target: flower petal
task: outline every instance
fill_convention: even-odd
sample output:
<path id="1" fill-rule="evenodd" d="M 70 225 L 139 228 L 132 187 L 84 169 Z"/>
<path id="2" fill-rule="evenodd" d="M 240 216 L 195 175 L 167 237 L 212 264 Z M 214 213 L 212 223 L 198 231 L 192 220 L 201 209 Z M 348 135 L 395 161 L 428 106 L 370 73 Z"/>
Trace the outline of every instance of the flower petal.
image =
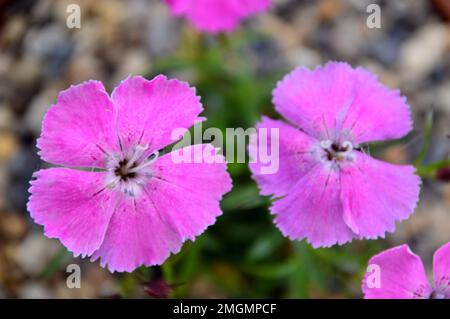
<path id="1" fill-rule="evenodd" d="M 131 197 L 121 196 L 119 204 L 112 217 L 104 240 L 102 244 L 92 256 L 91 261 L 101 259 L 100 263 L 103 268 L 108 264 L 108 268 L 111 272 L 118 271 L 125 271 L 130 272 L 142 265 L 149 266 L 161 264 L 168 257 L 171 252 L 178 252 L 181 246 L 180 240 L 175 232 L 170 228 L 161 212 L 159 207 L 155 207 L 154 203 L 146 196 L 142 196 L 137 200 Z"/>
<path id="2" fill-rule="evenodd" d="M 179 251 L 184 241 L 188 239 L 192 240 L 214 222 L 221 213 L 219 202 L 223 194 L 231 189 L 231 180 L 226 171 L 226 164 L 221 156 L 212 155 L 220 163 L 174 163 L 170 153 L 158 159 L 154 164 L 154 177 L 145 187 L 140 197 L 135 200 L 125 199 L 112 219 L 103 244 L 94 254 L 92 259 L 101 258 L 101 266 L 107 265 L 111 271 L 131 271 L 142 265 L 150 266 L 162 264 L 171 253 L 175 253 Z M 184 153 L 188 151 L 214 153 L 214 148 L 205 144 L 183 148 Z"/>
<path id="3" fill-rule="evenodd" d="M 198 115 L 202 110 L 202 108 L 199 97 L 195 95 L 195 89 L 189 87 L 187 83 L 181 82 L 177 80 L 169 80 L 164 76 L 160 75 L 149 81 L 140 76 L 130 77 L 124 80 L 112 93 L 112 99 L 118 109 L 118 129 L 123 147 L 126 149 L 136 144 L 148 144 L 150 153 L 156 150 L 159 150 L 179 139 L 182 136 L 177 136 L 173 139 L 171 135 L 174 129 L 187 129 L 192 126 L 199 120 Z"/>
<path id="4" fill-rule="evenodd" d="M 245 18 L 253 14 L 266 10 L 270 4 L 270 0 L 247 0 L 245 1 L 239 0 L 166 0 L 171 9 L 172 14 L 177 15 L 185 15 L 190 22 L 199 30 L 212 33 L 233 31 L 238 25 L 241 19 Z"/>
<path id="5" fill-rule="evenodd" d="M 408 218 L 413 211 L 418 201 L 420 186 L 420 178 L 414 174 L 415 170 L 413 166 L 395 165 L 380 161 L 359 152 L 354 152 L 354 162 L 341 166 L 341 185 L 342 189 L 341 196 L 344 212 L 344 220 L 351 229 L 362 238 L 374 239 L 380 236 L 384 237 L 386 231 L 392 232 L 395 228 L 395 222 Z"/>
<path id="6" fill-rule="evenodd" d="M 340 199 L 340 188 L 338 171 L 331 169 L 327 169 L 317 162 L 297 183 L 285 197 L 276 201 L 271 208 L 272 213 L 276 215 L 275 222 L 284 235 L 294 240 L 300 240 L 306 237 L 307 241 L 314 247 L 326 247 L 331 246 L 337 243 L 342 244 L 352 240 L 355 236 L 347 225 L 343 222 L 343 216 L 342 207 Z"/>
<path id="7" fill-rule="evenodd" d="M 441 247 L 435 252 L 433 260 L 434 283 L 435 283 L 436 292 L 445 295 L 446 299 L 450 299 L 450 242 Z"/>
<path id="8" fill-rule="evenodd" d="M 169 5 L 171 13 L 174 15 L 180 15 L 185 13 L 188 11 L 192 4 L 192 0 L 165 0 L 165 2 Z"/>
<path id="9" fill-rule="evenodd" d="M 375 256 L 370 259 L 369 264 L 377 273 L 366 273 L 362 283 L 362 290 L 366 299 L 399 299 L 422 298 L 427 298 L 431 292 L 431 288 L 427 279 L 422 261 L 418 256 L 411 252 L 407 245 L 403 245 L 386 250 Z M 379 274 L 379 285 L 374 285 L 368 276 L 375 276 Z"/>
<path id="10" fill-rule="evenodd" d="M 206 227 L 213 224 L 217 216 L 221 215 L 220 201 L 224 194 L 231 190 L 232 182 L 228 173 L 225 160 L 222 156 L 217 154 L 217 150 L 211 144 L 201 144 L 186 147 L 163 156 L 154 165 L 155 183 L 149 186 L 149 192 L 157 205 L 168 208 L 166 213 L 183 240 L 189 239 L 193 240 L 196 236 L 204 231 Z M 187 162 L 179 163 L 174 162 L 174 152 L 181 154 L 189 154 L 185 157 L 191 159 Z M 196 154 L 204 154 L 203 162 L 194 162 Z"/>
<path id="11" fill-rule="evenodd" d="M 31 195 L 28 204 L 28 210 L 36 223 L 44 226 L 45 235 L 51 238 L 58 238 L 75 256 L 80 255 L 84 256 L 92 254 L 102 243 L 109 221 L 114 210 L 114 197 L 110 190 L 104 189 L 104 173 L 80 171 L 64 168 L 51 168 L 38 171 L 35 175 L 37 179 L 32 181 L 30 191 Z"/>
<path id="12" fill-rule="evenodd" d="M 101 82 L 95 81 L 89 81 L 79 85 L 73 86 L 59 94 L 56 105 L 52 106 L 44 117 L 41 135 L 36 144 L 40 150 L 39 154 L 43 160 L 60 165 L 105 168 L 106 152 L 113 152 L 118 150 L 116 127 L 116 110 L 109 98 Z"/>
<path id="13" fill-rule="evenodd" d="M 274 195 L 278 197 L 285 195 L 292 186 L 317 162 L 309 153 L 313 140 L 301 131 L 281 121 L 263 117 L 260 123 L 256 124 L 257 135 L 253 135 L 250 139 L 249 149 L 252 159 L 250 162 L 249 167 L 252 172 L 252 176 L 259 186 L 262 195 Z"/>
<path id="14" fill-rule="evenodd" d="M 324 67 L 320 67 L 313 71 L 303 67 L 296 69 L 279 82 L 273 93 L 273 100 L 277 110 L 285 117 L 319 140 L 328 139 L 339 141 L 349 140 L 355 144 L 372 141 L 400 138 L 409 132 L 412 128 L 411 115 L 404 98 L 400 96 L 399 91 L 393 91 L 382 85 L 375 76 L 361 67 L 354 69 L 346 63 L 329 62 Z"/>
<path id="15" fill-rule="evenodd" d="M 240 0 L 232 0 L 234 4 L 234 6 L 239 6 L 241 14 L 245 16 L 248 15 L 260 12 L 266 10 L 270 7 L 271 1 L 269 0 L 248 0 L 244 1 Z"/>

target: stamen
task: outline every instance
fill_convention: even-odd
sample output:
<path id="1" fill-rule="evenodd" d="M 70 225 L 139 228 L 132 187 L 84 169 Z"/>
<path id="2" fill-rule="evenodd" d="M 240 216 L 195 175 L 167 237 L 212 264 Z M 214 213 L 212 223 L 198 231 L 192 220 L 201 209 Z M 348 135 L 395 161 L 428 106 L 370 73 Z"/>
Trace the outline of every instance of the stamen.
<path id="1" fill-rule="evenodd" d="M 134 149 L 133 155 L 131 159 L 128 162 L 125 167 L 125 170 L 127 170 L 134 165 L 136 161 L 140 158 L 147 148 L 146 144 L 145 146 L 137 145 Z"/>
<path id="2" fill-rule="evenodd" d="M 332 145 L 333 144 L 331 140 L 323 140 L 320 142 L 320 146 L 325 149 L 330 149 Z"/>
<path id="3" fill-rule="evenodd" d="M 159 153 L 159 152 L 157 151 L 153 152 L 152 155 L 150 155 L 155 157 L 151 158 L 150 159 L 135 167 L 134 167 L 127 172 L 132 173 L 134 173 L 139 171 L 155 162 L 158 158 L 159 157 Z"/>
<path id="4" fill-rule="evenodd" d="M 353 152 L 353 147 L 352 143 L 348 141 L 344 141 L 342 144 L 343 149 L 344 149 L 346 150 L 340 153 L 349 154 L 352 150 Z"/>
<path id="5" fill-rule="evenodd" d="M 321 140 L 320 145 L 325 152 L 325 156 L 326 160 L 331 161 L 335 160 L 338 161 L 343 161 L 349 159 L 349 157 L 351 153 L 354 149 L 352 143 L 349 141 L 345 141 L 340 144 L 335 142 L 333 142 L 330 140 Z"/>
<path id="6" fill-rule="evenodd" d="M 108 167 L 108 173 L 105 182 L 105 187 L 110 188 L 117 188 L 126 196 L 134 197 L 138 195 L 148 180 L 152 178 L 153 174 L 149 169 L 144 169 L 146 168 L 157 160 L 160 153 L 156 151 L 146 160 L 146 151 L 148 151 L 148 145 L 137 145 L 137 146 L 129 148 L 127 155 L 119 154 L 115 154 L 113 157 L 105 159 Z"/>

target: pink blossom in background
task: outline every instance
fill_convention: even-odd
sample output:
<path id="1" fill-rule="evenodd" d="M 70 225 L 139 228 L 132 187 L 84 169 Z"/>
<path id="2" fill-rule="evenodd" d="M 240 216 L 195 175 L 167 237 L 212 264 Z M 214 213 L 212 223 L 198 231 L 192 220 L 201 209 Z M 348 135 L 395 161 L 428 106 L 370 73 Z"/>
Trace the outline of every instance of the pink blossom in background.
<path id="1" fill-rule="evenodd" d="M 267 10 L 270 5 L 270 0 L 165 0 L 169 6 L 173 15 L 186 17 L 198 30 L 211 33 L 226 32 L 230 32 L 237 28 L 240 21 L 254 14 Z"/>
<path id="2" fill-rule="evenodd" d="M 90 256 L 93 261 L 100 258 L 102 267 L 106 266 L 112 271 L 131 271 L 142 265 L 150 266 L 163 263 L 171 253 L 177 253 L 186 239 L 193 240 L 214 222 L 221 213 L 219 202 L 223 194 L 230 190 L 231 182 L 224 159 L 209 144 L 188 146 L 183 150 L 196 152 L 207 151 L 215 156 L 215 162 L 203 163 L 174 163 L 169 153 L 155 159 L 149 155 L 172 143 L 171 134 L 174 128 L 189 128 L 198 120 L 202 107 L 194 89 L 177 80 L 169 80 L 161 74 L 150 81 L 138 76 L 125 79 L 109 96 L 100 81 L 90 81 L 74 86 L 60 93 L 56 104 L 51 107 L 44 118 L 41 135 L 37 143 L 41 159 L 63 167 L 43 169 L 35 173 L 35 179 L 31 183 L 28 209 L 35 222 L 44 226 L 45 235 L 51 238 L 57 238 L 76 256 Z"/>
<path id="3" fill-rule="evenodd" d="M 279 82 L 273 93 L 273 100 L 277 111 L 287 119 L 289 123 L 264 117 L 256 128 L 279 128 L 279 170 L 274 174 L 262 174 L 260 162 L 249 164 L 253 177 L 258 184 L 262 195 L 270 195 L 275 199 L 270 211 L 275 215 L 275 223 L 284 235 L 294 240 L 306 239 L 314 247 L 329 246 L 346 243 L 355 238 L 373 239 L 384 236 L 387 231 L 394 231 L 396 221 L 407 219 L 414 209 L 418 200 L 420 180 L 415 174 L 414 167 L 406 165 L 393 165 L 373 158 L 360 149 L 362 143 L 400 138 L 411 130 L 412 126 L 410 110 L 404 98 L 396 91 L 391 90 L 380 84 L 374 75 L 361 67 L 354 69 L 346 63 L 331 62 L 312 71 L 302 67 L 295 70 Z M 250 154 L 257 154 L 257 147 L 271 147 L 262 145 L 253 138 L 249 148 Z"/>
<path id="4" fill-rule="evenodd" d="M 433 285 L 430 284 L 427 278 L 423 264 L 419 256 L 414 254 L 406 244 L 386 250 L 371 258 L 368 265 L 375 265 L 379 270 L 379 282 L 377 286 L 373 285 L 370 277 L 376 275 L 371 272 L 366 273 L 362 283 L 362 290 L 366 299 L 409 299 L 414 298 L 425 299 L 429 298 L 438 299 L 450 299 L 450 241 L 436 251 L 433 258 Z"/>

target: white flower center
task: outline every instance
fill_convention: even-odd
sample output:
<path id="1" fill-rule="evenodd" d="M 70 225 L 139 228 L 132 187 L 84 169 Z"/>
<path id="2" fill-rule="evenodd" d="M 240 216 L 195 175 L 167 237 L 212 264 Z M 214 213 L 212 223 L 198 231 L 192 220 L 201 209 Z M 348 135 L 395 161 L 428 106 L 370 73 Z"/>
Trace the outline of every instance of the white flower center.
<path id="1" fill-rule="evenodd" d="M 437 291 L 433 291 L 430 296 L 430 299 L 446 299 L 446 295 L 443 293 Z"/>
<path id="2" fill-rule="evenodd" d="M 334 142 L 330 140 L 322 140 L 320 143 L 321 148 L 325 151 L 322 159 L 329 161 L 335 161 L 340 162 L 352 159 L 352 151 L 355 149 L 350 141 L 345 141 L 341 143 Z"/>
<path id="3" fill-rule="evenodd" d="M 124 194 L 131 197 L 136 197 L 148 181 L 153 175 L 151 168 L 151 164 L 157 160 L 158 156 L 158 151 L 154 152 L 150 157 L 146 156 L 146 151 L 148 150 L 148 146 L 144 145 L 136 145 L 127 152 L 109 156 L 107 160 L 107 170 L 106 187 L 111 188 L 119 187 Z"/>

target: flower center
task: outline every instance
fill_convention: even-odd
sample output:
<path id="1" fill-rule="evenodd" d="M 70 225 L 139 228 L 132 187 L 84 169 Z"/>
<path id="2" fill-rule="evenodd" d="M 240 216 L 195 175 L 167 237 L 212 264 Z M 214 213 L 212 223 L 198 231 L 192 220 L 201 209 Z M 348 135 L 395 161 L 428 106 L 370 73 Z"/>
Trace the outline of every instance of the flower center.
<path id="1" fill-rule="evenodd" d="M 434 289 L 429 296 L 429 299 L 446 299 L 450 297 L 449 291 L 450 289 L 450 276 L 446 275 L 444 275 L 438 280 Z"/>
<path id="2" fill-rule="evenodd" d="M 429 299 L 446 299 L 446 295 L 443 293 L 435 290 L 430 294 Z"/>
<path id="3" fill-rule="evenodd" d="M 108 156 L 107 161 L 107 168 L 106 187 L 119 189 L 126 195 L 132 197 L 136 197 L 148 181 L 153 175 L 151 164 L 155 162 L 158 157 L 158 152 L 153 153 L 149 158 L 146 154 L 149 147 L 145 145 L 138 145 L 130 148 L 129 152 L 122 152 L 118 154 Z"/>
<path id="4" fill-rule="evenodd" d="M 136 173 L 129 170 L 136 167 L 136 165 L 134 163 L 129 169 L 127 165 L 128 163 L 129 162 L 125 159 L 119 162 L 117 167 L 115 168 L 114 172 L 116 176 L 120 177 L 120 179 L 126 181 L 135 177 L 136 177 Z"/>
<path id="5" fill-rule="evenodd" d="M 354 148 L 351 142 L 347 141 L 341 142 L 343 143 L 334 142 L 330 140 L 322 140 L 320 143 L 321 148 L 324 150 L 324 154 L 323 158 L 328 161 L 335 161 L 340 162 L 352 159 L 351 154 Z"/>

